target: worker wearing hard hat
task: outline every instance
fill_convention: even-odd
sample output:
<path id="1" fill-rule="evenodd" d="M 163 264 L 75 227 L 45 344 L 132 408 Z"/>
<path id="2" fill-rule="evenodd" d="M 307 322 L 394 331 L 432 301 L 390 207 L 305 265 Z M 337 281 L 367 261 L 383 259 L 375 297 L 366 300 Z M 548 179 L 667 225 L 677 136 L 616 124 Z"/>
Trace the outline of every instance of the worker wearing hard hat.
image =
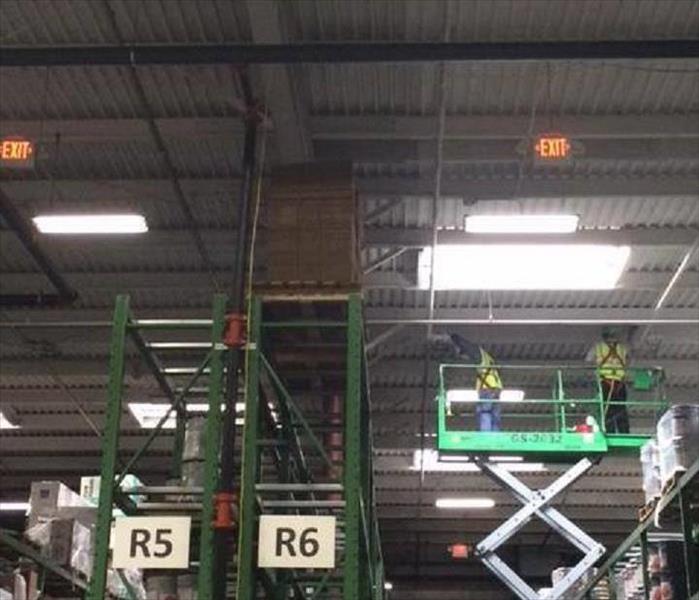
<path id="1" fill-rule="evenodd" d="M 591 352 L 594 356 L 602 397 L 602 403 L 604 412 L 605 432 L 610 433 L 630 433 L 629 420 L 626 404 L 627 397 L 626 378 L 626 368 L 628 361 L 628 350 L 626 345 L 619 340 L 618 332 L 611 328 L 604 328 L 602 332 L 602 340 L 597 343 Z"/>
<path id="2" fill-rule="evenodd" d="M 478 393 L 479 401 L 476 406 L 477 424 L 479 431 L 500 431 L 501 425 L 501 407 L 499 401 L 502 385 L 501 377 L 498 370 L 495 366 L 495 361 L 491 354 L 479 346 L 469 341 L 457 334 L 450 334 L 450 339 L 459 357 L 466 357 L 472 364 L 477 364 L 475 386 Z"/>

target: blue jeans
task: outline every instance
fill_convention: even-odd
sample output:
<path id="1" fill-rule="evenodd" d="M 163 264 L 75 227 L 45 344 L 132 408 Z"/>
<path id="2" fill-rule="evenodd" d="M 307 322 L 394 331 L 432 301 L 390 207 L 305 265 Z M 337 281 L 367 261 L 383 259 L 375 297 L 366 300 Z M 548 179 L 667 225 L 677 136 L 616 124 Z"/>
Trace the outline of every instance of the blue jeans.
<path id="1" fill-rule="evenodd" d="M 500 431 L 501 425 L 501 407 L 499 402 L 494 402 L 491 400 L 498 400 L 500 395 L 500 390 L 496 389 L 480 389 L 479 394 L 480 400 L 476 406 L 477 427 L 479 431 Z"/>

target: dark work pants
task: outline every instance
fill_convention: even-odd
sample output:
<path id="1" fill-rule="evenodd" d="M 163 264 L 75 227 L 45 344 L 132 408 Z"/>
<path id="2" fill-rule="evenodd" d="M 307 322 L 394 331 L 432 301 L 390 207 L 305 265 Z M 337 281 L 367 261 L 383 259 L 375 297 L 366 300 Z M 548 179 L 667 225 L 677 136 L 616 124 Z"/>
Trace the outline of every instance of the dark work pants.
<path id="1" fill-rule="evenodd" d="M 630 431 L 628 412 L 625 404 L 627 398 L 625 382 L 608 379 L 601 379 L 601 387 L 603 398 L 603 405 L 606 409 L 605 422 L 605 427 L 606 433 L 629 433 Z"/>

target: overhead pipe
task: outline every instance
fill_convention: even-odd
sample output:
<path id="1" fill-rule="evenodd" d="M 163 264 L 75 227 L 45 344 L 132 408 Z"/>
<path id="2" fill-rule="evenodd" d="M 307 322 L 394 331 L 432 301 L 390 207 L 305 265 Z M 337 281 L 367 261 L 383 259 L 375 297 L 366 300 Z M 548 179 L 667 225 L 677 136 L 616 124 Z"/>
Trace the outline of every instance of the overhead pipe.
<path id="1" fill-rule="evenodd" d="M 600 318 L 570 319 L 555 318 L 549 319 L 517 319 L 509 318 L 503 319 L 496 317 L 492 318 L 458 318 L 408 319 L 404 318 L 388 319 L 366 319 L 366 325 L 416 325 L 423 326 L 428 324 L 439 325 L 646 325 L 699 324 L 699 319 L 687 318 L 648 318 L 604 319 Z M 5 328 L 29 329 L 36 328 L 44 329 L 59 328 L 106 328 L 114 325 L 109 321 L 0 321 L 0 329 Z M 210 321 L 202 319 L 202 325 L 211 325 Z"/>
<path id="2" fill-rule="evenodd" d="M 216 497 L 217 507 L 229 505 L 234 496 L 236 468 L 235 462 L 236 410 L 240 372 L 244 365 L 245 349 L 243 335 L 246 311 L 246 269 L 251 235 L 249 219 L 256 169 L 257 135 L 260 118 L 247 72 L 243 68 L 239 72 L 244 101 L 247 107 L 242 162 L 242 178 L 237 210 L 237 227 L 235 255 L 233 259 L 233 274 L 228 319 L 229 327 L 234 326 L 237 331 L 237 339 L 229 340 L 233 344 L 228 352 L 226 385 L 222 428 L 220 481 Z M 214 532 L 214 556 L 213 561 L 215 577 L 213 595 L 214 600 L 226 600 L 226 569 L 232 563 L 234 538 L 232 527 L 217 527 Z"/>
<path id="3" fill-rule="evenodd" d="M 11 201 L 1 189 L 0 191 L 0 214 L 10 228 L 17 236 L 22 244 L 57 291 L 57 296 L 51 295 L 44 296 L 52 306 L 56 306 L 71 303 L 78 297 L 77 293 L 60 273 L 53 262 L 36 241 L 36 232 L 21 214 L 13 205 Z M 30 301 L 32 297 L 36 299 L 39 295 L 23 294 L 19 295 L 8 295 L 2 306 L 10 306 L 13 298 L 17 300 L 20 307 L 37 306 L 43 306 L 43 304 Z"/>
<path id="4" fill-rule="evenodd" d="M 699 324 L 699 318 L 693 319 L 689 318 L 671 319 L 656 318 L 630 319 L 552 319 L 501 319 L 495 318 L 452 318 L 442 319 L 438 318 L 426 319 L 367 319 L 366 324 L 371 325 L 638 325 Z"/>
<path id="5" fill-rule="evenodd" d="M 678 59 L 699 57 L 699 41 L 692 39 L 671 40 L 567 41 L 543 42 L 487 42 L 483 43 L 449 42 L 406 42 L 400 43 L 378 42 L 334 42 L 279 44 L 244 44 L 170 45 L 5 47 L 0 48 L 0 66 L 16 67 L 37 66 L 108 66 L 232 64 L 364 63 L 483 61 L 545 61 L 647 59 Z"/>

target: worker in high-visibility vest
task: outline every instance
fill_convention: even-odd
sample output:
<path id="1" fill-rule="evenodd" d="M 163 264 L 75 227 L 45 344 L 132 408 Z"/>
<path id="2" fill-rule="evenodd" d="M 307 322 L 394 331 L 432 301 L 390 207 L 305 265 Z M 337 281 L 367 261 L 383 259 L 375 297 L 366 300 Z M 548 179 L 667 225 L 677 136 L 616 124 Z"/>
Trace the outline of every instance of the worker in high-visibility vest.
<path id="1" fill-rule="evenodd" d="M 500 431 L 501 425 L 501 408 L 499 400 L 502 387 L 502 381 L 493 356 L 480 346 L 469 341 L 457 334 L 451 334 L 450 338 L 457 352 L 460 357 L 467 357 L 470 362 L 479 366 L 476 370 L 475 386 L 478 393 L 479 400 L 476 406 L 477 425 L 479 431 Z"/>
<path id="2" fill-rule="evenodd" d="M 628 350 L 626 345 L 620 341 L 616 332 L 610 328 L 605 328 L 602 333 L 602 340 L 594 346 L 594 357 L 602 395 L 603 405 L 605 413 L 605 432 L 610 433 L 630 433 L 629 419 L 626 404 L 627 397 L 626 378 L 626 369 L 628 362 Z"/>

